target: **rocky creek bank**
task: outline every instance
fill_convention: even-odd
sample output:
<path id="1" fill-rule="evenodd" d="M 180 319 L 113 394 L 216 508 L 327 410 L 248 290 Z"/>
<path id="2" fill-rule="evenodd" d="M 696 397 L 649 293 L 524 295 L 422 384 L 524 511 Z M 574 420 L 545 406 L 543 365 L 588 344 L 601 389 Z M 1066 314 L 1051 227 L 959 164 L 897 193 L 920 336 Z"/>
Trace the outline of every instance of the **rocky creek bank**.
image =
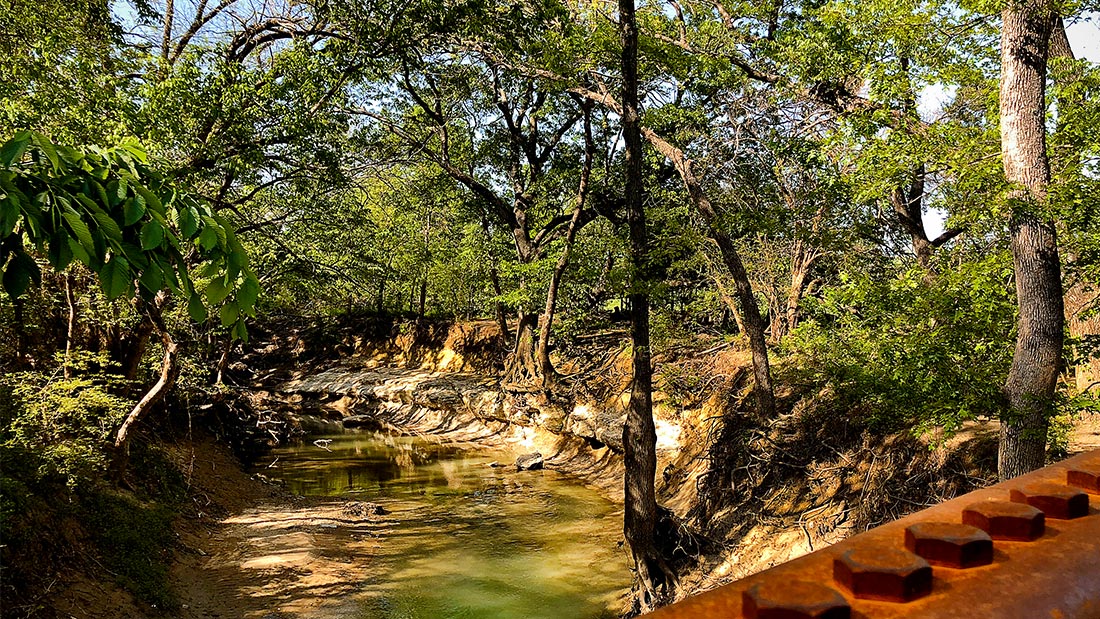
<path id="1" fill-rule="evenodd" d="M 655 358 L 657 386 L 655 414 L 658 436 L 658 498 L 678 523 L 693 531 L 700 542 L 690 548 L 693 567 L 683 581 L 685 593 L 697 592 L 791 559 L 870 527 L 979 486 L 991 479 L 995 428 L 976 426 L 950 440 L 877 433 L 859 423 L 860 409 L 846 410 L 830 391 L 781 386 L 777 394 L 784 414 L 775 419 L 758 419 L 740 405 L 747 393 L 750 359 L 735 343 L 700 338 L 673 346 Z M 271 368 L 246 393 L 251 409 L 271 412 L 300 432 L 328 432 L 350 427 L 379 427 L 508 449 L 516 456 L 539 451 L 546 467 L 570 474 L 614 500 L 622 502 L 621 432 L 629 386 L 629 358 L 622 333 L 590 340 L 580 352 L 556 362 L 569 377 L 565 393 L 518 392 L 499 383 L 491 345 L 500 339 L 491 323 L 399 326 L 372 330 L 375 340 L 347 329 L 328 334 L 324 350 L 287 339 L 262 344 L 250 364 Z M 281 363 L 269 364 L 272 355 L 281 355 Z"/>

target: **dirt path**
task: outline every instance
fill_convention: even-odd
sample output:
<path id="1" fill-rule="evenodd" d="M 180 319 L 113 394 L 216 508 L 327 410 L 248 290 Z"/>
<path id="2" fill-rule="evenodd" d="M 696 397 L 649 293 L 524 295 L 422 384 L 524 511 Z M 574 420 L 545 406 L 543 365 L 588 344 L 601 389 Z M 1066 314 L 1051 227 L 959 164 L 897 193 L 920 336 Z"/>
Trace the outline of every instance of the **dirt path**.
<path id="1" fill-rule="evenodd" d="M 361 503 L 296 497 L 246 475 L 227 453 L 209 443 L 181 446 L 179 456 L 187 462 L 197 500 L 194 513 L 181 516 L 179 557 L 171 571 L 182 605 L 180 616 L 187 619 L 218 617 L 249 619 L 322 619 L 357 616 L 359 609 L 353 598 L 382 542 L 381 537 L 389 525 L 384 516 L 372 515 Z"/>

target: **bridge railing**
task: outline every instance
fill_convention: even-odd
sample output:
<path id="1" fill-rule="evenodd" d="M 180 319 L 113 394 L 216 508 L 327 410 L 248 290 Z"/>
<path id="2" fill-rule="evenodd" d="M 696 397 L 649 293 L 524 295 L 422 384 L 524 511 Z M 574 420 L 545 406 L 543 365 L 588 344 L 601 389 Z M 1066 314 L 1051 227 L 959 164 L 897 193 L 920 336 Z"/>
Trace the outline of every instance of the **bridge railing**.
<path id="1" fill-rule="evenodd" d="M 1082 454 L 1015 479 L 962 496 L 850 538 L 842 542 L 647 615 L 648 619 L 849 619 L 927 618 L 1024 619 L 1100 619 L 1100 454 L 1100 450 Z"/>

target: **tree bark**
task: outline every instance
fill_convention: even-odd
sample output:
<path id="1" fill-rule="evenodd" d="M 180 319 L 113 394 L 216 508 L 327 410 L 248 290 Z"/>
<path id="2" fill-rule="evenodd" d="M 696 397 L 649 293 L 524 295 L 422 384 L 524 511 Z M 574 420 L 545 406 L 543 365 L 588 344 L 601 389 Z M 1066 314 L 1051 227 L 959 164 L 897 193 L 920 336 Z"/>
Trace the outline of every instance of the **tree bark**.
<path id="1" fill-rule="evenodd" d="M 157 381 L 145 394 L 128 415 L 117 432 L 114 445 L 116 467 L 124 463 L 133 425 L 138 421 L 152 408 L 161 401 L 166 394 L 174 385 L 179 374 L 178 355 L 178 346 L 167 329 L 162 317 L 163 304 L 167 301 L 165 293 L 160 293 L 156 301 L 148 303 L 141 302 L 150 321 L 154 326 L 164 347 L 164 352 L 160 375 Z"/>
<path id="2" fill-rule="evenodd" d="M 72 354 L 76 332 L 77 311 L 74 290 L 73 291 L 74 279 L 71 272 L 66 274 L 65 279 L 65 294 L 68 313 L 66 333 L 65 350 L 64 378 L 69 380 L 72 376 Z"/>
<path id="3" fill-rule="evenodd" d="M 163 29 L 161 51 L 161 60 L 166 66 L 169 62 L 171 41 L 174 23 L 174 0 L 166 0 L 166 5 L 163 24 Z"/>
<path id="4" fill-rule="evenodd" d="M 564 247 L 553 272 L 547 294 L 545 309 L 540 324 L 539 340 L 536 355 L 541 371 L 544 386 L 549 385 L 555 378 L 557 374 L 550 359 L 549 350 L 550 333 L 555 312 L 558 293 L 568 263 L 585 205 L 594 155 L 594 146 L 591 129 L 591 103 L 584 102 L 584 113 L 585 159 L 581 173 L 574 211 L 567 228 Z"/>
<path id="5" fill-rule="evenodd" d="M 1017 338 L 1012 362 L 1004 388 L 1008 409 L 1002 419 L 997 469 L 1001 479 L 1012 478 L 1044 465 L 1046 438 L 1058 376 L 1062 365 L 1064 316 L 1060 264 L 1054 222 L 1044 213 L 1051 172 L 1046 152 L 1045 113 L 1045 87 L 1048 51 L 1052 25 L 1052 8 L 1044 1 L 1028 0 L 1012 3 L 1004 10 L 1001 53 L 1000 110 L 1001 149 L 1012 214 L 1010 228 L 1018 307 Z"/>
<path id="6" fill-rule="evenodd" d="M 693 169 L 692 162 L 682 151 L 647 128 L 642 128 L 642 132 L 654 147 L 672 162 L 679 173 L 692 201 L 705 220 L 711 238 L 718 246 L 725 266 L 734 280 L 736 300 L 739 306 L 743 329 L 749 341 L 752 356 L 755 383 L 753 389 L 759 415 L 772 419 L 775 415 L 774 389 L 772 384 L 766 338 L 767 324 L 759 309 L 748 275 L 732 238 L 721 226 L 720 218 Z"/>
<path id="7" fill-rule="evenodd" d="M 511 351 L 505 362 L 504 377 L 504 385 L 510 389 L 521 390 L 535 383 L 541 384 L 540 378 L 540 368 L 536 359 L 536 353 L 538 337 L 536 331 L 539 315 L 519 310 L 517 318 L 517 329 Z"/>
<path id="8" fill-rule="evenodd" d="M 808 247 L 802 240 L 796 240 L 792 250 L 791 271 L 791 281 L 785 311 L 785 321 L 784 336 L 792 331 L 797 327 L 800 315 L 801 301 L 806 290 L 810 271 L 817 256 L 815 249 Z"/>
<path id="9" fill-rule="evenodd" d="M 669 595 L 675 586 L 675 577 L 658 550 L 656 542 L 657 506 L 655 494 L 656 454 L 656 434 L 652 411 L 652 375 L 649 324 L 648 266 L 648 245 L 644 204 L 643 169 L 643 150 L 640 123 L 638 86 L 638 38 L 634 0 L 618 0 L 619 20 L 622 48 L 622 74 L 623 82 L 622 121 L 626 172 L 625 193 L 632 266 L 630 301 L 631 330 L 633 349 L 633 376 L 629 406 L 623 430 L 625 510 L 624 519 L 624 535 L 632 553 L 640 584 L 637 601 L 643 613 L 658 605 L 658 587 Z"/>

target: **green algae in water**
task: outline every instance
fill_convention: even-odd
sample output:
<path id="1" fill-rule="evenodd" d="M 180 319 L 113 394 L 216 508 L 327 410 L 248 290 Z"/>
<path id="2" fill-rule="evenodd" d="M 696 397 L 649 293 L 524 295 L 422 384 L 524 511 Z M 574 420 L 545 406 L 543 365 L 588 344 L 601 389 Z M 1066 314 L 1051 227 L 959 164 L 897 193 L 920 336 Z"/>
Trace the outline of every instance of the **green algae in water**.
<path id="1" fill-rule="evenodd" d="M 551 470 L 518 472 L 511 466 L 495 468 L 487 466 L 494 460 L 510 464 L 514 454 L 467 451 L 417 438 L 374 433 L 352 433 L 325 437 L 327 450 L 309 443 L 277 450 L 260 466 L 266 474 L 284 479 L 292 491 L 302 494 L 336 496 L 376 503 L 388 510 L 377 554 L 364 558 L 364 578 L 358 600 L 362 619 L 604 619 L 618 616 L 614 609 L 630 584 L 629 558 L 619 546 L 622 510 L 595 492 Z"/>

